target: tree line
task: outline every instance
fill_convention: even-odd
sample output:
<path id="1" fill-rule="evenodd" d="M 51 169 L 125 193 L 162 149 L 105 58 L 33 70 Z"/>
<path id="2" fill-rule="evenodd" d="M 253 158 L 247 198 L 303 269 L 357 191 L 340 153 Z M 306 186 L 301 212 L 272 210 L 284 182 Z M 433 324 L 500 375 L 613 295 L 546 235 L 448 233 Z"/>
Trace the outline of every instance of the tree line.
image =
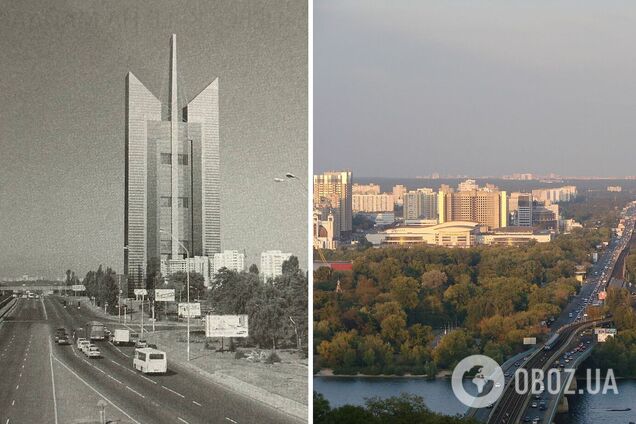
<path id="1" fill-rule="evenodd" d="M 385 399 L 375 398 L 367 399 L 364 405 L 348 405 L 332 408 L 327 400 L 320 393 L 314 392 L 314 404 L 313 423 L 318 424 L 337 424 L 341 423 L 354 424 L 466 424 L 478 423 L 474 419 L 457 416 L 448 416 L 432 412 L 426 405 L 423 398 L 419 396 L 405 393 Z"/>
<path id="2" fill-rule="evenodd" d="M 190 272 L 190 302 L 201 302 L 202 308 L 216 314 L 248 314 L 250 341 L 262 347 L 275 348 L 291 346 L 302 349 L 307 347 L 308 310 L 308 283 L 306 273 L 300 268 L 297 257 L 293 256 L 282 264 L 282 275 L 267 280 L 260 278 L 258 268 L 253 264 L 247 272 L 237 272 L 222 268 L 213 278 L 209 288 L 205 287 L 203 275 L 195 272 Z M 86 288 L 86 295 L 94 299 L 97 306 L 105 307 L 110 314 L 116 314 L 120 287 L 116 273 L 110 267 L 105 269 L 100 265 L 96 271 L 89 271 L 82 282 Z M 154 288 L 174 289 L 176 302 L 185 302 L 187 298 L 187 276 L 185 272 L 174 273 L 164 278 L 159 272 L 149 274 L 147 284 L 149 301 L 154 300 Z M 67 285 L 80 284 L 79 279 L 69 269 Z M 158 317 L 164 312 L 165 302 L 156 302 L 155 309 Z"/>
<path id="3" fill-rule="evenodd" d="M 533 243 L 519 247 L 482 246 L 466 249 L 456 249 L 428 246 L 341 251 L 341 257 L 353 260 L 353 272 L 334 272 L 325 266 L 314 272 L 314 342 L 317 368 L 330 368 L 341 374 L 399 374 L 406 373 L 434 375 L 439 369 L 452 369 L 458 361 L 473 353 L 483 353 L 500 362 L 509 355 L 523 349 L 523 337 L 546 335 L 551 317 L 556 317 L 580 287 L 574 276 L 578 265 L 590 266 L 590 252 L 607 236 L 602 231 L 585 229 L 559 237 L 551 243 Z"/>

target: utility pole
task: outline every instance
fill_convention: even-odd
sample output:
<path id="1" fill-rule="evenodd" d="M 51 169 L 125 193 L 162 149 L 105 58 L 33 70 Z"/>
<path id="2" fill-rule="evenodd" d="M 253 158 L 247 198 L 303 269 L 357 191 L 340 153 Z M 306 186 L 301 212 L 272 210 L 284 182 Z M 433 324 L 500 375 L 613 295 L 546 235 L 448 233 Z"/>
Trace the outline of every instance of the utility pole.
<path id="1" fill-rule="evenodd" d="M 141 297 L 142 298 L 141 305 L 141 321 L 140 340 L 143 340 L 143 335 L 144 327 L 143 323 L 144 307 L 144 296 L 146 296 L 142 294 Z"/>

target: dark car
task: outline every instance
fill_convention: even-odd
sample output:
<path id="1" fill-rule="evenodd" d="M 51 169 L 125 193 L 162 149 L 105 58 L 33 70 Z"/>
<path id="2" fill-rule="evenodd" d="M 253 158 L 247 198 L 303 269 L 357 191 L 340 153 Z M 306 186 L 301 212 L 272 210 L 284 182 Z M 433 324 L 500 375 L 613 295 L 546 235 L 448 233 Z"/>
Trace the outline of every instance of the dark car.
<path id="1" fill-rule="evenodd" d="M 65 334 L 61 336 L 58 339 L 57 343 L 60 345 L 70 345 L 71 343 L 69 339 L 68 335 Z"/>
<path id="2" fill-rule="evenodd" d="M 65 328 L 59 328 L 57 329 L 56 330 L 55 336 L 54 338 L 55 342 L 58 342 L 59 338 L 67 333 Z"/>

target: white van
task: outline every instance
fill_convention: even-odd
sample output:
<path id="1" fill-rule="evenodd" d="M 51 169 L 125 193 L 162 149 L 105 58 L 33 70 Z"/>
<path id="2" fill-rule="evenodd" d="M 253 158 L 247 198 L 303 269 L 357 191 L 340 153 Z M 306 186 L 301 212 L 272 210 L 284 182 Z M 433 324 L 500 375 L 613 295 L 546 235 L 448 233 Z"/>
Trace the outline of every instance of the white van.
<path id="1" fill-rule="evenodd" d="M 147 374 L 152 373 L 167 373 L 167 361 L 165 352 L 151 348 L 139 348 L 135 349 L 135 353 L 133 361 L 133 367 L 137 370 Z"/>

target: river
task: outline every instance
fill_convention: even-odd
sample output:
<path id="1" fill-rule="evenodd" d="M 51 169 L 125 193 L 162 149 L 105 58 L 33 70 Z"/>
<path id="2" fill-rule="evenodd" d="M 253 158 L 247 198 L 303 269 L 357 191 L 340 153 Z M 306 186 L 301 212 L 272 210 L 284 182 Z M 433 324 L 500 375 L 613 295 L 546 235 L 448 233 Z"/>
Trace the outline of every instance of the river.
<path id="1" fill-rule="evenodd" d="M 336 407 L 346 404 L 360 405 L 364 403 L 364 399 L 375 396 L 385 398 L 403 393 L 415 394 L 423 397 L 428 407 L 433 411 L 449 415 L 464 414 L 467 408 L 457 400 L 452 391 L 450 380 L 429 380 L 414 378 L 366 378 L 334 377 L 314 377 L 314 390 L 324 395 L 332 407 Z M 604 395 L 578 395 L 570 399 L 570 414 L 557 416 L 556 424 L 597 424 L 601 422 L 605 424 L 626 424 L 631 421 L 636 422 L 636 380 L 617 380 L 618 396 L 611 393 Z M 613 409 L 622 409 L 633 408 L 629 411 L 609 411 Z"/>

